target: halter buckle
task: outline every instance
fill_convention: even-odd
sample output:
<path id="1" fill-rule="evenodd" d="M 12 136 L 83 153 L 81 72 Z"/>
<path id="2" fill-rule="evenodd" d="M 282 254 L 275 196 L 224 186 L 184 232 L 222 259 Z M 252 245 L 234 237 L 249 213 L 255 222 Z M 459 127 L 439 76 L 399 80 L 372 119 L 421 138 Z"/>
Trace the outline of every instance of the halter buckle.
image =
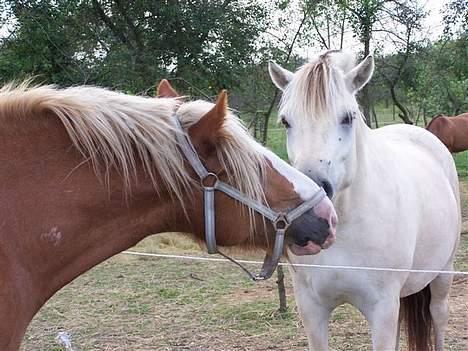
<path id="1" fill-rule="evenodd" d="M 219 181 L 219 179 L 217 175 L 211 172 L 208 172 L 204 177 L 200 179 L 200 183 L 202 187 L 206 190 L 214 190 L 216 187 Z"/>
<path id="2" fill-rule="evenodd" d="M 277 217 L 272 223 L 275 230 L 278 231 L 280 230 L 285 232 L 290 225 L 290 223 L 286 214 L 282 213 L 280 213 Z"/>

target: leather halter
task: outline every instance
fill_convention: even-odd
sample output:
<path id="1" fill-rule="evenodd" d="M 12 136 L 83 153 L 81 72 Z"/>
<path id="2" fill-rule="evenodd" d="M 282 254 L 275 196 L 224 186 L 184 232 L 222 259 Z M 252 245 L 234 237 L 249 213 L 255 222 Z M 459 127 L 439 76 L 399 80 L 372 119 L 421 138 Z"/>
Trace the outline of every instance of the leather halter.
<path id="1" fill-rule="evenodd" d="M 321 188 L 308 200 L 286 213 L 282 212 L 278 212 L 246 196 L 238 190 L 227 184 L 219 180 L 216 174 L 208 171 L 202 163 L 188 135 L 183 129 L 180 123 L 177 113 L 173 113 L 176 126 L 181 132 L 176 132 L 176 137 L 180 148 L 185 157 L 198 176 L 204 193 L 205 238 L 208 254 L 220 254 L 234 263 L 244 270 L 254 281 L 261 280 L 265 280 L 271 277 L 276 268 L 283 253 L 284 238 L 286 230 L 293 221 L 312 208 L 320 202 L 326 195 L 325 191 Z M 271 221 L 273 226 L 276 231 L 276 236 L 272 255 L 266 254 L 260 274 L 255 275 L 241 264 L 230 257 L 219 251 L 216 242 L 215 217 L 216 213 L 215 208 L 214 194 L 216 190 L 222 192 L 262 215 Z"/>

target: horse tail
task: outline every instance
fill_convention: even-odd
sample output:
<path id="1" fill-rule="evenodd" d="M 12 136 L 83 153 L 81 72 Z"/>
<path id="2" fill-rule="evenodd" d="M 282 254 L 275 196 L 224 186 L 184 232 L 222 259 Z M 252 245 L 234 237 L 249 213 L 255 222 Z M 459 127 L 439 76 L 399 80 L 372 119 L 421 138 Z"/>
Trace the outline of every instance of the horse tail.
<path id="1" fill-rule="evenodd" d="M 433 351 L 431 334 L 433 321 L 429 308 L 431 299 L 431 294 L 429 286 L 428 284 L 424 289 L 412 295 L 405 297 L 400 300 L 400 321 L 404 322 L 406 329 L 408 348 L 409 351 Z"/>

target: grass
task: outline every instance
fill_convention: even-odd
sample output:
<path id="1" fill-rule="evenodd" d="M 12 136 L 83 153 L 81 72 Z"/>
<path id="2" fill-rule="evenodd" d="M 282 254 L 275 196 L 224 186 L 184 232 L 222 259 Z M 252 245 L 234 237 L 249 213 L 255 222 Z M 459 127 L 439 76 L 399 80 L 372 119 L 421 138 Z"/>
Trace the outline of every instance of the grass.
<path id="1" fill-rule="evenodd" d="M 238 269 L 231 264 L 128 256 L 120 254 L 91 270 L 57 293 L 37 315 L 30 327 L 22 347 L 23 351 L 61 351 L 54 340 L 58 332 L 64 330 L 71 334 L 73 345 L 80 350 L 204 350 L 277 350 L 304 351 L 307 347 L 307 341 L 296 310 L 289 272 L 285 272 L 289 311 L 279 315 L 276 286 L 274 279 L 260 283 L 253 283 Z M 370 350 L 370 336 L 367 324 L 359 312 L 349 305 L 344 305 L 334 311 L 330 324 L 330 347 L 334 350 Z M 465 334 L 468 293 L 462 283 L 454 286 L 450 327 L 448 338 L 449 350 L 464 350 L 466 345 Z M 201 254 L 199 246 L 178 234 L 173 233 L 150 238 L 138 245 L 137 250 L 154 252 L 167 251 L 167 241 L 173 244 L 170 251 L 182 254 Z M 457 261 L 456 269 L 465 269 L 468 264 L 468 235 L 464 235 Z M 468 204 L 464 202 L 466 212 Z"/>
<path id="2" fill-rule="evenodd" d="M 460 153 L 454 154 L 454 158 L 458 173 L 460 177 L 467 177 L 468 175 L 468 151 L 465 151 Z"/>

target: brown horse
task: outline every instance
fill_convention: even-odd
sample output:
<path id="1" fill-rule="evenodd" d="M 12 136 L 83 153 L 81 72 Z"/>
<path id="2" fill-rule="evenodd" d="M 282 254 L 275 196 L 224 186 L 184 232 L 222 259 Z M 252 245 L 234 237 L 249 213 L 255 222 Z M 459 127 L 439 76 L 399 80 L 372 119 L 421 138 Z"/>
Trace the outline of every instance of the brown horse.
<path id="1" fill-rule="evenodd" d="M 441 114 L 434 116 L 426 128 L 440 139 L 444 145 L 448 148 L 450 152 L 455 153 L 468 150 L 468 113 L 464 113 L 459 115 L 451 117 Z"/>
<path id="2" fill-rule="evenodd" d="M 319 189 L 316 184 L 257 144 L 245 131 L 227 108 L 226 93 L 221 93 L 215 105 L 201 101 L 184 102 L 164 82 L 160 88 L 161 99 L 130 96 L 94 87 L 76 87 L 60 90 L 52 87 L 7 86 L 0 91 L 0 351 L 17 350 L 27 327 L 34 315 L 54 293 L 78 276 L 104 260 L 134 245 L 150 234 L 165 232 L 186 232 L 201 241 L 205 241 L 202 185 L 181 150 L 175 135 L 186 132 L 206 168 L 250 198 L 269 206 L 275 211 L 287 211 L 311 197 Z M 270 252 L 275 233 L 272 224 L 226 195 L 216 192 L 216 239 L 219 245 L 263 248 Z M 336 215 L 329 199 L 325 197 L 314 208 L 307 211 L 288 227 L 286 236 L 292 249 L 306 254 L 315 253 L 333 242 Z M 177 129 L 174 123 L 175 113 L 185 132 Z"/>

